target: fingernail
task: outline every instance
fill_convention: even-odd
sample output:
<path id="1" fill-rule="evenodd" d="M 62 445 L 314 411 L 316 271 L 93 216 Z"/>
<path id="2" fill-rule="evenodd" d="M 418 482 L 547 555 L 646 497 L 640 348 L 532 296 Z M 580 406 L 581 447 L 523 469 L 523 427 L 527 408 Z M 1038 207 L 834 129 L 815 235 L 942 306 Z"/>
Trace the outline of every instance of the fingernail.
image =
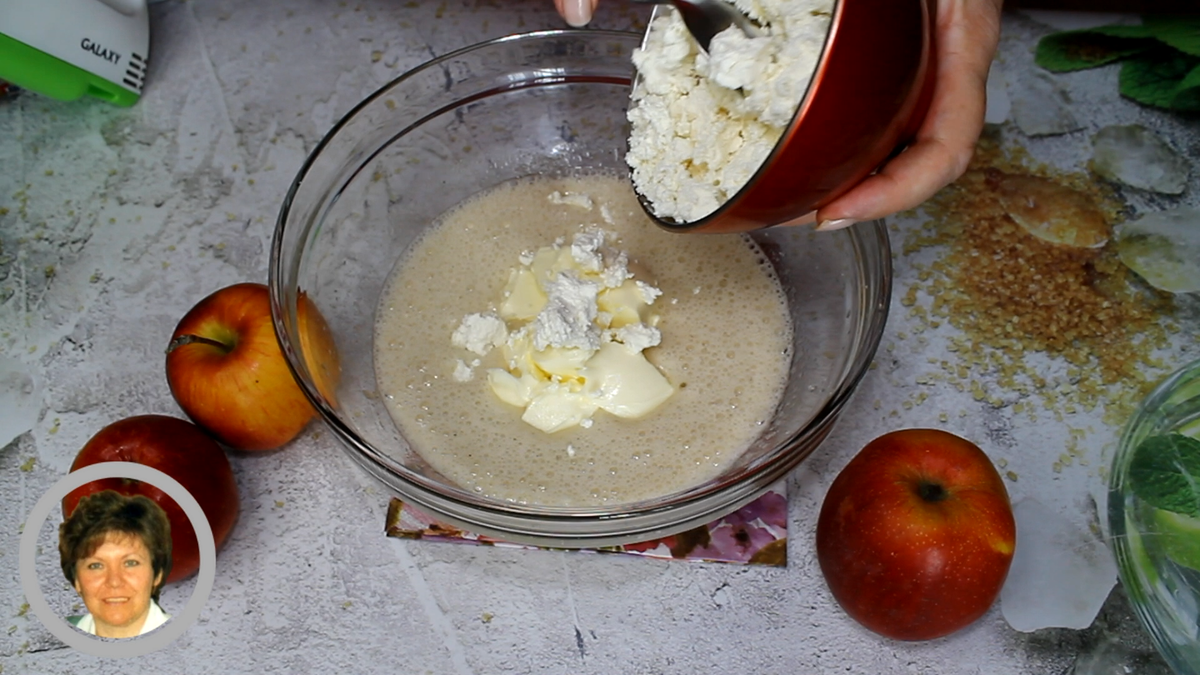
<path id="1" fill-rule="evenodd" d="M 855 219 L 849 218 L 840 218 L 842 219 L 824 220 L 819 223 L 815 229 L 818 231 L 828 231 L 840 229 L 850 226 L 857 222 Z"/>
<path id="2" fill-rule="evenodd" d="M 590 21 L 592 17 L 592 5 L 591 0 L 565 0 L 563 7 L 564 11 L 564 18 L 570 26 L 578 28 L 586 26 Z"/>

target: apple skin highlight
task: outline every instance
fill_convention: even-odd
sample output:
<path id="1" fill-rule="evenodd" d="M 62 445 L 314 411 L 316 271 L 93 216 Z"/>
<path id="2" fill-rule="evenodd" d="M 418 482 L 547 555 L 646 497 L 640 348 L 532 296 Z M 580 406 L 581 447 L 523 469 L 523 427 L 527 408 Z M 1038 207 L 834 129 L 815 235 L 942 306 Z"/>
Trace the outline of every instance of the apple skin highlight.
<path id="1" fill-rule="evenodd" d="M 821 506 L 815 543 L 819 564 L 833 596 L 850 616 L 873 632 L 899 640 L 927 640 L 950 634 L 978 620 L 994 603 L 1006 578 L 1015 548 L 1016 529 L 1010 501 L 1003 480 L 986 454 L 977 445 L 950 433 L 933 429 L 905 429 L 883 435 L 866 445 L 836 477 Z"/>

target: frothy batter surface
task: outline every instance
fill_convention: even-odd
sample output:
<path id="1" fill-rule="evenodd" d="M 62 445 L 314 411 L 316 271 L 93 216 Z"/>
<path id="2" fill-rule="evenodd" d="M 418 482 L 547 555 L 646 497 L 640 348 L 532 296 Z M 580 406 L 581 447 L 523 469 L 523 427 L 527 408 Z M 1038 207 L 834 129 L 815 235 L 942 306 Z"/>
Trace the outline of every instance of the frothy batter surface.
<path id="1" fill-rule="evenodd" d="M 716 475 L 757 437 L 771 417 L 784 388 L 790 357 L 791 331 L 784 294 L 763 254 L 746 238 L 733 235 L 683 235 L 661 231 L 646 218 L 625 178 L 591 176 L 572 179 L 533 179 L 507 184 L 469 200 L 445 215 L 396 265 L 383 295 L 376 322 L 375 363 L 379 390 L 404 437 L 431 465 L 464 488 L 498 499 L 521 503 L 563 506 L 611 505 L 647 499 L 695 486 Z M 463 316 L 486 309 L 500 294 L 520 255 L 596 226 L 619 236 L 609 244 L 629 254 L 663 293 L 656 303 L 663 343 L 646 351 L 647 358 L 665 374 L 677 392 L 650 415 L 636 420 L 619 419 L 602 412 L 595 415 L 594 425 L 547 434 L 521 421 L 521 410 L 499 401 L 489 388 L 482 371 L 502 365 L 495 350 L 483 359 L 471 381 L 459 382 L 453 375 L 460 361 L 478 358 L 450 341 Z"/>

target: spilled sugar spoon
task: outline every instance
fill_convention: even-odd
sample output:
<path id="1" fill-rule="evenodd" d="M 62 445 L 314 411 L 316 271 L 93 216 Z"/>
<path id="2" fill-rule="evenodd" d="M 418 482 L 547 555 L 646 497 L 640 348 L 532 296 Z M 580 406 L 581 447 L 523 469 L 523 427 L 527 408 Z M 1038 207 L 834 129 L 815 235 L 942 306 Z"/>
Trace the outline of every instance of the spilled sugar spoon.
<path id="1" fill-rule="evenodd" d="M 687 28 L 705 52 L 709 52 L 709 46 L 713 37 L 732 25 L 737 25 L 749 38 L 761 35 L 761 28 L 733 5 L 723 0 L 632 0 L 640 4 L 671 5 L 679 11 Z"/>

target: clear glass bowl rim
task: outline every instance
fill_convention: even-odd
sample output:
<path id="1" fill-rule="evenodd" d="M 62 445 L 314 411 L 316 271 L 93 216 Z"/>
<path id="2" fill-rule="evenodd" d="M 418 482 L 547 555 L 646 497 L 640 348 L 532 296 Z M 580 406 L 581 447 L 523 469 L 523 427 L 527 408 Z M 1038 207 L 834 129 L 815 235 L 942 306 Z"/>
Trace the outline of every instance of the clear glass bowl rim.
<path id="1" fill-rule="evenodd" d="M 509 44 L 569 39 L 626 41 L 634 48 L 643 40 L 641 34 L 625 31 L 558 29 L 512 34 L 460 48 L 419 65 L 378 88 L 339 119 L 311 151 L 292 182 L 279 212 L 271 247 L 268 282 L 275 332 L 290 369 L 318 414 L 353 460 L 408 502 L 449 523 L 476 532 L 536 545 L 568 547 L 594 547 L 645 540 L 703 525 L 748 503 L 790 472 L 824 439 L 871 364 L 886 326 L 892 291 L 892 272 L 889 237 L 883 220 L 861 223 L 847 230 L 865 284 L 860 290 L 860 305 L 870 315 L 861 323 L 854 356 L 848 363 L 848 374 L 807 426 L 740 471 L 704 485 L 661 499 L 606 508 L 529 506 L 495 501 L 431 480 L 405 467 L 361 439 L 327 403 L 308 376 L 299 341 L 291 337 L 296 321 L 297 288 L 287 286 L 289 270 L 294 274 L 299 258 L 284 258 L 283 241 L 292 207 L 306 178 L 331 142 L 366 108 L 423 71 L 440 67 L 461 57 Z M 501 91 L 565 83 L 570 80 L 543 76 L 510 86 Z M 633 65 L 623 84 L 633 84 Z M 306 235 L 313 222 L 292 225 L 306 228 Z M 344 186 L 352 173 L 338 177 Z M 419 120 L 406 127 L 404 132 L 419 124 Z M 683 234 L 679 236 L 713 236 L 700 234 Z"/>

